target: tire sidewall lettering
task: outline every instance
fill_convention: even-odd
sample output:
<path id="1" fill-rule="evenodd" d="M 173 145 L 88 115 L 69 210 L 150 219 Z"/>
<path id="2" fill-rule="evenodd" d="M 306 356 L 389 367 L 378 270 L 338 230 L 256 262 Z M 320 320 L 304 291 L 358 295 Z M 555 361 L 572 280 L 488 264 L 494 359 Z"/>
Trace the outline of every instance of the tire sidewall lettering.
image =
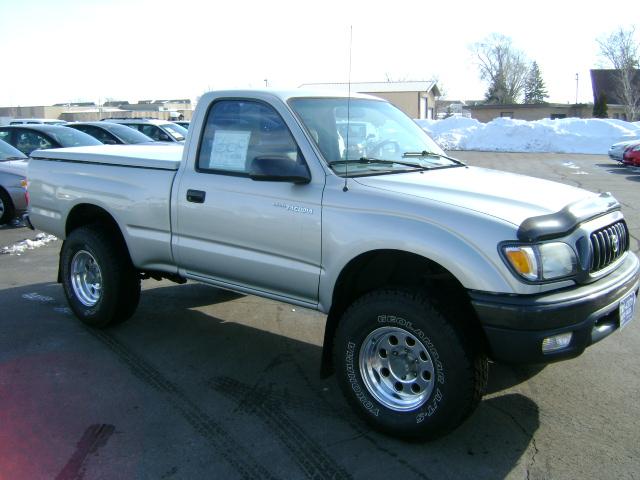
<path id="1" fill-rule="evenodd" d="M 363 408 L 372 415 L 379 416 L 380 410 L 376 403 L 371 398 L 365 387 L 361 386 L 358 377 L 360 374 L 354 363 L 354 359 L 357 346 L 355 342 L 348 341 L 345 356 L 345 362 L 347 375 L 347 379 L 356 397 L 360 402 Z"/>
<path id="2" fill-rule="evenodd" d="M 401 317 L 392 315 L 378 315 L 377 320 L 377 326 L 388 325 L 399 327 L 408 331 L 419 338 L 428 351 L 435 368 L 436 385 L 429 399 L 418 410 L 411 412 L 393 412 L 394 414 L 407 415 L 415 415 L 415 424 L 420 424 L 435 414 L 444 400 L 445 395 L 443 391 L 446 383 L 445 369 L 439 352 L 429 337 L 422 329 L 415 327 L 412 322 Z M 359 355 L 359 342 L 353 338 L 347 342 L 344 354 L 347 382 L 361 405 L 368 414 L 379 417 L 381 408 L 388 410 L 374 399 L 361 380 L 361 373 L 356 361 Z M 366 332 L 363 338 L 370 333 Z"/>

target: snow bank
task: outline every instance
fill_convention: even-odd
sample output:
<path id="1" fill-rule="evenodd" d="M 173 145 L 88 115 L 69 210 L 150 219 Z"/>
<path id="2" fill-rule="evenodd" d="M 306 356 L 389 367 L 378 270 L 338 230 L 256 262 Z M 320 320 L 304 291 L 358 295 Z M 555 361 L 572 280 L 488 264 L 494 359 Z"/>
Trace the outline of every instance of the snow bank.
<path id="1" fill-rule="evenodd" d="M 27 250 L 32 250 L 43 246 L 52 241 L 58 240 L 55 236 L 42 233 L 38 233 L 34 239 L 27 239 L 17 243 L 11 246 L 5 246 L 0 250 L 0 254 L 15 254 L 19 255 L 23 253 Z"/>
<path id="2" fill-rule="evenodd" d="M 443 120 L 415 120 L 445 150 L 469 150 L 523 152 L 540 152 L 606 154 L 612 143 L 640 138 L 640 122 L 628 122 L 612 119 L 584 119 L 572 118 L 552 120 L 546 119 L 535 121 L 528 121 L 505 118 L 497 118 L 487 124 L 465 117 L 454 116 Z"/>

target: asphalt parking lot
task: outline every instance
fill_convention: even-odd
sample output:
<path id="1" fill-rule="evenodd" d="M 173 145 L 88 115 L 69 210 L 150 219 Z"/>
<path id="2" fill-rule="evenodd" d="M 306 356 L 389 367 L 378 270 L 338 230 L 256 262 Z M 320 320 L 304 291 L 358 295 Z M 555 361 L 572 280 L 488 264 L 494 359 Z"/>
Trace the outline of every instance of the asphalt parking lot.
<path id="1" fill-rule="evenodd" d="M 237 295 L 194 283 L 181 286 L 166 282 L 145 281 L 140 305 L 132 320 L 108 330 L 92 330 L 82 325 L 69 313 L 61 287 L 56 283 L 58 239 L 36 249 L 0 255 L 0 479 L 242 479 L 265 478 L 292 479 L 461 479 L 578 479 L 640 479 L 640 322 L 637 318 L 621 332 L 590 348 L 579 358 L 541 368 L 491 365 L 488 393 L 473 416 L 451 435 L 431 443 L 406 443 L 372 432 L 348 408 L 333 377 L 322 380 L 318 374 L 325 317 L 314 312 L 255 297 Z M 595 191 L 611 191 L 622 204 L 632 235 L 632 250 L 640 251 L 640 171 L 619 166 L 600 155 L 453 153 L 470 164 L 551 179 Z M 0 248 L 37 235 L 25 227 L 0 227 Z"/>

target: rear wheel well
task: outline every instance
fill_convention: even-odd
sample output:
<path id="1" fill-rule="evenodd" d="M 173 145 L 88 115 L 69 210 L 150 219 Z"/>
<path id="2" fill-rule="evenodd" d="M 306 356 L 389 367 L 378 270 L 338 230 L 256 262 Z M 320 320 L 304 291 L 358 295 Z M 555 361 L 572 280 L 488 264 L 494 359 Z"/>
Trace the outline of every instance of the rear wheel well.
<path id="1" fill-rule="evenodd" d="M 472 330 L 473 338 L 479 339 L 478 344 L 480 348 L 486 349 L 486 339 L 472 307 L 465 289 L 452 273 L 434 261 L 413 253 L 395 250 L 379 250 L 362 254 L 351 261 L 342 271 L 334 287 L 332 302 L 325 329 L 321 371 L 323 376 L 330 374 L 333 368 L 331 362 L 334 334 L 342 314 L 355 300 L 370 292 L 384 287 L 418 289 L 428 295 L 435 306 L 450 318 L 460 319 L 461 326 Z"/>
<path id="2" fill-rule="evenodd" d="M 84 226 L 95 225 L 99 225 L 101 229 L 107 230 L 113 234 L 113 238 L 118 242 L 118 247 L 128 258 L 131 263 L 131 260 L 125 240 L 121 230 L 115 219 L 104 209 L 98 206 L 90 204 L 81 204 L 75 206 L 68 214 L 65 226 L 65 236 L 68 237 L 70 233 L 79 228 Z M 58 282 L 61 283 L 60 271 L 59 267 Z"/>
<path id="3" fill-rule="evenodd" d="M 119 226 L 113 217 L 103 208 L 89 204 L 81 204 L 74 207 L 68 214 L 65 227 L 65 235 L 68 236 L 73 230 L 86 225 L 97 223 L 113 230 L 117 230 L 121 237 L 122 237 Z"/>

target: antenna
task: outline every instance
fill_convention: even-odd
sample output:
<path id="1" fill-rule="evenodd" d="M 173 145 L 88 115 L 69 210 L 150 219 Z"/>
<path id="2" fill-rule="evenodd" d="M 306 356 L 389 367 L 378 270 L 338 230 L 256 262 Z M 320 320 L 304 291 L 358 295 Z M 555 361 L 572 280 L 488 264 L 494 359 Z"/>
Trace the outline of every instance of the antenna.
<path id="1" fill-rule="evenodd" d="M 348 85 L 347 115 L 346 144 L 346 151 L 347 161 L 345 164 L 345 180 L 343 188 L 343 192 L 349 191 L 348 190 L 347 182 L 348 178 L 348 164 L 349 146 L 350 124 L 350 112 L 351 90 L 351 78 L 352 56 L 352 48 L 353 28 L 350 24 L 350 32 L 349 55 Z"/>

